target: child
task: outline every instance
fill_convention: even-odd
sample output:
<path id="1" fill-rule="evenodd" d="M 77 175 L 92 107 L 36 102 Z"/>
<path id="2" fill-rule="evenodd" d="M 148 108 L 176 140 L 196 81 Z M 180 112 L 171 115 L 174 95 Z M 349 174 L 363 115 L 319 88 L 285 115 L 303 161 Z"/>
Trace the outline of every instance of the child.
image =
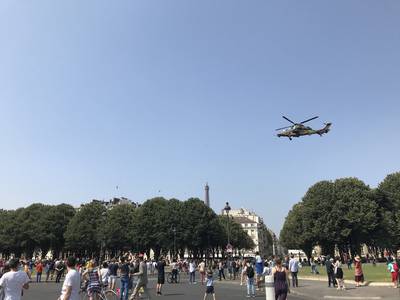
<path id="1" fill-rule="evenodd" d="M 397 288 L 398 273 L 399 269 L 397 264 L 395 260 L 391 257 L 390 257 L 388 261 L 388 269 L 391 274 L 392 281 L 393 285 L 393 288 Z"/>
<path id="2" fill-rule="evenodd" d="M 206 300 L 208 294 L 212 294 L 213 300 L 217 299 L 215 298 L 214 283 L 213 274 L 212 270 L 208 270 L 207 274 L 206 289 L 205 295 L 203 300 Z"/>

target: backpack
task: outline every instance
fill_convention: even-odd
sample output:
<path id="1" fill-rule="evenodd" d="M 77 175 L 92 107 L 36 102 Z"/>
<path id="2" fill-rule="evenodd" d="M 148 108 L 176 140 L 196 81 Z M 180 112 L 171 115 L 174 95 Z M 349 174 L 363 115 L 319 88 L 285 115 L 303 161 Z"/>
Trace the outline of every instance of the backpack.
<path id="1" fill-rule="evenodd" d="M 254 268 L 252 266 L 248 266 L 246 270 L 247 275 L 249 278 L 253 278 L 254 276 Z"/>

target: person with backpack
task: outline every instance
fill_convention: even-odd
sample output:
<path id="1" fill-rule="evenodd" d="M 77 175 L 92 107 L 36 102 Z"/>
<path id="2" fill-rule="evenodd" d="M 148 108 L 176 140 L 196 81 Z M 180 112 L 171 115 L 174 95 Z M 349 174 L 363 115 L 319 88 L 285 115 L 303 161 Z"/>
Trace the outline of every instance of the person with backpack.
<path id="1" fill-rule="evenodd" d="M 246 269 L 247 285 L 247 298 L 253 297 L 254 299 L 255 295 L 255 282 L 254 284 L 255 276 L 255 272 L 254 267 L 249 260 L 247 263 Z"/>
<path id="2" fill-rule="evenodd" d="M 398 274 L 399 268 L 396 261 L 391 257 L 389 257 L 388 262 L 388 270 L 391 274 L 392 284 L 393 282 L 393 288 L 397 288 L 398 286 Z"/>

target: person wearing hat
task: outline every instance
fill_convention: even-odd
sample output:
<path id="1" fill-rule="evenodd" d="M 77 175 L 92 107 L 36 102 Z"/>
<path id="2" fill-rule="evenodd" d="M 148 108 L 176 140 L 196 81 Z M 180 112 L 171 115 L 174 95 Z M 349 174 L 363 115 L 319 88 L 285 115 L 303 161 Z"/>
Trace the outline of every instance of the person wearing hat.
<path id="1" fill-rule="evenodd" d="M 357 255 L 355 258 L 355 263 L 354 261 L 355 269 L 354 267 L 355 273 L 355 277 L 356 287 L 360 287 L 361 285 L 364 281 L 364 277 L 363 273 L 361 260 L 360 256 Z"/>
<path id="2" fill-rule="evenodd" d="M 22 293 L 22 289 L 29 289 L 29 283 L 30 279 L 27 274 L 23 271 L 18 270 L 20 263 L 18 259 L 11 259 L 8 264 L 10 269 L 10 271 L 4 274 L 0 279 L 0 285 L 4 290 L 4 300 L 20 300 Z"/>

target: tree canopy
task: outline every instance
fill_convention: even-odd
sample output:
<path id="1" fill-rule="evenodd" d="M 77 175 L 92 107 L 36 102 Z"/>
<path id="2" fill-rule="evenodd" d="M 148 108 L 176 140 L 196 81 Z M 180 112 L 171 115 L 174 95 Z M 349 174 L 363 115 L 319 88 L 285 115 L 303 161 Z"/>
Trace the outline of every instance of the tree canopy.
<path id="1" fill-rule="evenodd" d="M 349 252 L 353 254 L 360 253 L 362 244 L 383 246 L 387 245 L 387 240 L 382 237 L 383 232 L 388 231 L 392 225 L 398 230 L 397 213 L 400 206 L 400 174 L 396 173 L 389 176 L 379 185 L 378 189 L 372 189 L 359 179 L 355 178 L 343 178 L 332 181 L 320 181 L 310 187 L 300 202 L 294 205 L 292 209 L 288 214 L 280 234 L 280 240 L 285 247 L 304 250 L 306 254 L 310 256 L 313 247 L 317 245 L 321 246 L 324 253 L 333 255 L 336 248 L 342 253 Z M 392 236 L 394 241 L 399 231 Z"/>

